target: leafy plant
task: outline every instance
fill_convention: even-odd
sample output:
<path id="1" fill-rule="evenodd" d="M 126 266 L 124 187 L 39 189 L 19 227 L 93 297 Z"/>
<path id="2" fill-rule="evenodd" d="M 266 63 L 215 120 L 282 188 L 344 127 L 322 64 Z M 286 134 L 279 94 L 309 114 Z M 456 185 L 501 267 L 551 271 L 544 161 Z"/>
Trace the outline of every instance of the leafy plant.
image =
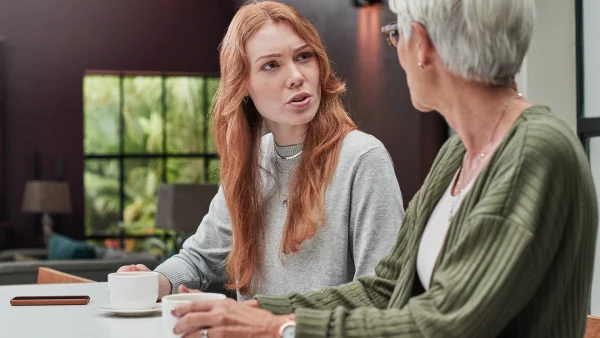
<path id="1" fill-rule="evenodd" d="M 155 232 L 154 225 L 158 189 L 161 183 L 218 183 L 218 159 L 206 160 L 200 155 L 214 153 L 214 144 L 206 123 L 208 112 L 212 107 L 214 94 L 218 86 L 218 78 L 184 77 L 88 75 L 84 79 L 84 147 L 86 158 L 84 177 L 85 193 L 85 227 L 87 233 L 101 232 L 118 233 L 123 225 L 128 232 L 138 233 Z M 121 214 L 121 188 L 124 196 L 124 207 Z M 134 243 L 133 248 L 144 249 L 144 244 Z M 201 154 L 197 157 L 189 157 L 189 154 Z M 123 186 L 121 187 L 121 175 L 123 175 Z"/>

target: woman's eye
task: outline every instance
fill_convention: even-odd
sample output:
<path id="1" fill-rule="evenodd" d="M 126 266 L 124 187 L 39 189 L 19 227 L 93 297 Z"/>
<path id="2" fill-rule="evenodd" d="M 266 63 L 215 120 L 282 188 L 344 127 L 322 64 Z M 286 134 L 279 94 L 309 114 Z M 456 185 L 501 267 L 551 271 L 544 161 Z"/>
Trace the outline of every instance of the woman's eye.
<path id="1" fill-rule="evenodd" d="M 269 62 L 264 65 L 263 65 L 262 69 L 265 70 L 271 70 L 277 67 L 277 64 L 274 62 Z"/>
<path id="2" fill-rule="evenodd" d="M 311 52 L 304 52 L 299 54 L 297 59 L 300 61 L 302 61 L 310 59 L 313 55 Z"/>

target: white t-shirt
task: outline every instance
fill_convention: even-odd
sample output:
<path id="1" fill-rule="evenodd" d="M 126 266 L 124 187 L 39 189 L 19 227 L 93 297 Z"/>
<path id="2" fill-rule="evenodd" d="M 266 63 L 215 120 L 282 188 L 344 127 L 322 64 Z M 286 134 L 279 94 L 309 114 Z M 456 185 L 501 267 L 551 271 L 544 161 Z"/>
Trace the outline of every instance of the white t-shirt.
<path id="1" fill-rule="evenodd" d="M 467 194 L 476 178 L 473 178 L 465 188 L 457 196 L 452 196 L 451 192 L 460 169 L 459 169 L 452 180 L 450 184 L 434 209 L 425 228 L 421 239 L 417 256 L 417 272 L 420 280 L 425 290 L 429 289 L 431 277 L 439 254 L 444 243 L 450 224 L 451 212 L 457 212 L 464 197 Z"/>

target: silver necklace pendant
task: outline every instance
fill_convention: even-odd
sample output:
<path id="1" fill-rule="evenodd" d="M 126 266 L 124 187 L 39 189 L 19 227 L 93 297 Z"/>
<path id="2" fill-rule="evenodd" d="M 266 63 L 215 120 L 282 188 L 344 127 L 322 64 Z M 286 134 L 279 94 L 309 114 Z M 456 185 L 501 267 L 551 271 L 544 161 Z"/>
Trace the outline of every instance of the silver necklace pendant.
<path id="1" fill-rule="evenodd" d="M 448 219 L 450 223 L 452 222 L 454 215 L 458 210 L 464 196 L 464 191 L 472 178 L 473 175 L 469 175 L 469 177 L 465 178 L 465 171 L 466 153 L 462 162 L 460 173 L 454 188 L 462 186 L 458 194 L 456 196 L 452 196 L 452 203 Z M 486 152 L 492 150 L 493 137 L 494 137 L 497 129 L 504 116 L 509 105 L 514 101 L 523 97 L 522 93 L 518 92 L 516 95 L 509 99 L 505 102 L 504 107 L 498 120 L 489 138 L 488 144 L 484 149 L 478 156 L 480 159 L 476 167 L 471 169 L 471 172 L 478 173 L 484 158 L 487 154 Z M 468 182 L 463 186 L 462 181 Z"/>
<path id="2" fill-rule="evenodd" d="M 294 172 L 296 166 L 290 170 L 286 170 L 281 167 L 281 166 L 277 161 L 277 159 L 275 159 L 275 163 L 277 168 L 280 172 L 288 174 Z"/>
<path id="3" fill-rule="evenodd" d="M 509 105 L 514 101 L 523 97 L 522 93 L 517 92 L 517 94 L 509 99 L 505 102 L 504 107 L 501 113 L 500 117 L 496 123 L 487 143 L 482 152 L 475 158 L 479 157 L 479 161 L 475 167 L 470 169 L 470 172 L 474 173 L 478 173 L 484 158 L 487 154 L 488 151 L 492 152 L 493 137 L 494 137 L 498 127 L 504 116 Z M 462 168 L 457 181 L 456 186 L 461 186 L 463 181 L 468 182 L 461 188 L 464 189 L 474 174 L 468 176 L 467 178 L 464 177 L 466 158 L 467 154 L 465 154 L 462 161 Z"/>

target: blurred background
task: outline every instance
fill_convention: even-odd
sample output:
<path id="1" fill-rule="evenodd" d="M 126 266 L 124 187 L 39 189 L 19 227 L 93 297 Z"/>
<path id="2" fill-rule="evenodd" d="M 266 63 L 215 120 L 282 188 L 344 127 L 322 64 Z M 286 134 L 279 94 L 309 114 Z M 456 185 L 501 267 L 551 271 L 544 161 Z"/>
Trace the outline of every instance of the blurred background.
<path id="1" fill-rule="evenodd" d="M 214 148 L 208 117 L 219 82 L 218 46 L 241 0 L 101 0 L 0 0 L 0 285 L 32 282 L 39 266 L 48 266 L 96 280 L 106 279 L 106 273 L 128 263 L 145 263 L 151 268 L 174 253 L 200 222 L 219 184 L 219 160 Z M 436 113 L 423 114 L 414 110 L 395 51 L 388 47 L 379 27 L 395 20 L 385 1 L 349 0 L 284 0 L 310 19 L 319 29 L 336 74 L 348 83 L 348 92 L 343 101 L 359 128 L 379 138 L 390 152 L 406 205 L 420 186 L 442 144 L 451 132 L 443 119 Z M 533 102 L 547 104 L 578 134 L 589 155 L 594 173 L 600 178 L 600 65 L 596 62 L 600 57 L 600 3 L 589 0 L 536 0 L 538 17 L 532 44 L 517 82 L 520 90 Z M 595 279 L 593 311 L 600 313 L 600 275 Z M 194 200 L 192 206 L 177 201 Z"/>

